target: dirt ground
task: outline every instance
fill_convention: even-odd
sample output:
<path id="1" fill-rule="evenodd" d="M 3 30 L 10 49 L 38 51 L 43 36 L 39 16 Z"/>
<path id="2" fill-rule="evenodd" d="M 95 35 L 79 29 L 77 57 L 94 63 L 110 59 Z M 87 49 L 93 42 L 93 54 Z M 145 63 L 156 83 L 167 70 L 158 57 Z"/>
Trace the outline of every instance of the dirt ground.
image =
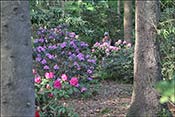
<path id="1" fill-rule="evenodd" d="M 114 81 L 104 81 L 103 83 L 102 81 L 97 89 L 97 92 L 92 96 L 88 98 L 79 98 L 64 100 L 64 103 L 62 100 L 61 102 L 70 107 L 73 107 L 74 111 L 78 113 L 80 117 L 102 117 L 109 116 L 122 117 L 126 116 L 127 110 L 128 110 L 131 99 L 132 89 L 132 85 L 130 84 L 120 84 Z M 96 88 L 93 84 L 91 89 Z"/>

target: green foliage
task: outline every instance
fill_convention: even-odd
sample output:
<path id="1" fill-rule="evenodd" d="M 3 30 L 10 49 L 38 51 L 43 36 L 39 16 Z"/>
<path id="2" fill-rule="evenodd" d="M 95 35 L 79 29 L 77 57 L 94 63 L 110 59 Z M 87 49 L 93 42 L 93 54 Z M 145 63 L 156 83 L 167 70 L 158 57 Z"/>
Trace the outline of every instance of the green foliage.
<path id="1" fill-rule="evenodd" d="M 175 66 L 174 68 L 175 62 L 175 21 L 174 17 L 175 18 L 174 14 L 175 10 L 175 3 L 171 0 L 167 1 L 162 1 L 162 9 L 160 22 L 159 26 L 160 30 L 158 32 L 160 36 L 160 49 L 161 53 L 160 54 L 161 56 L 162 72 L 164 79 L 169 79 L 173 78 L 173 73 L 175 70 Z M 174 6 L 172 5 L 174 4 Z"/>
<path id="2" fill-rule="evenodd" d="M 174 78 L 173 78 L 170 80 L 162 81 L 158 83 L 156 87 L 158 88 L 156 89 L 160 92 L 161 98 L 160 99 L 160 103 L 165 103 L 169 101 L 173 102 L 174 104 L 175 102 L 175 72 L 174 74 Z"/>
<path id="3" fill-rule="evenodd" d="M 65 23 L 69 26 L 69 30 L 75 32 L 82 37 L 81 39 L 86 42 L 91 46 L 102 37 L 103 33 L 106 31 L 110 32 L 110 34 L 111 38 L 116 39 L 117 37 L 120 38 L 120 34 L 116 36 L 118 33 L 120 29 L 117 29 L 118 16 L 116 11 L 117 7 L 117 1 L 96 1 L 92 2 L 88 1 L 80 1 L 82 2 L 76 1 L 66 1 L 68 2 L 63 1 L 53 0 L 54 5 L 48 1 L 31 0 L 30 3 L 30 10 L 31 18 L 33 29 L 34 30 L 38 29 L 38 27 L 43 26 L 47 27 L 48 28 L 57 26 L 58 24 Z"/>

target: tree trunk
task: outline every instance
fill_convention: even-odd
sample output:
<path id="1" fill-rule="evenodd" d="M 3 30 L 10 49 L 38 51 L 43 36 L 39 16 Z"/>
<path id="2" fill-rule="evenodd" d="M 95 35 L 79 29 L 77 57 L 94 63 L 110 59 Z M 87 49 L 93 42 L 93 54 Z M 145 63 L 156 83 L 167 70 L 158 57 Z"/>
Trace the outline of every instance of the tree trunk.
<path id="1" fill-rule="evenodd" d="M 4 117 L 19 117 L 34 116 L 35 106 L 34 85 L 32 71 L 32 60 L 31 35 L 30 26 L 29 6 L 29 2 L 27 1 L 1 1 L 1 36 L 1 116 Z"/>
<path id="2" fill-rule="evenodd" d="M 132 99 L 132 103 L 127 115 L 129 117 L 139 117 L 143 116 L 148 117 L 155 117 L 160 112 L 161 108 L 161 106 L 159 102 L 159 95 L 155 89 L 154 88 L 155 84 L 162 78 L 161 74 L 160 63 L 159 53 L 158 46 L 156 41 L 157 39 L 156 28 L 158 21 L 158 8 L 159 10 L 158 4 L 158 0 L 154 0 L 150 1 L 151 0 L 147 0 L 143 1 L 136 1 L 136 20 L 135 18 L 136 26 L 136 40 L 134 58 L 134 85 Z"/>
<path id="3" fill-rule="evenodd" d="M 128 0 L 124 1 L 124 40 L 127 40 L 125 41 L 131 42 L 132 36 L 132 0 Z"/>

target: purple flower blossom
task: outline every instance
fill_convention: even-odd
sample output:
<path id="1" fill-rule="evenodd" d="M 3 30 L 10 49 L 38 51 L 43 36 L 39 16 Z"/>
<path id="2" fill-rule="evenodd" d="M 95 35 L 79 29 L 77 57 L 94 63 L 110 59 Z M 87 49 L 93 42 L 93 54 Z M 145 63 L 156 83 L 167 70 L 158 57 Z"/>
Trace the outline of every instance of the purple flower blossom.
<path id="1" fill-rule="evenodd" d="M 70 58 L 71 60 L 75 58 L 76 57 L 75 54 L 73 54 L 69 56 L 69 60 Z"/>
<path id="2" fill-rule="evenodd" d="M 73 39 L 70 43 L 70 45 L 74 45 L 75 44 Z"/>
<path id="3" fill-rule="evenodd" d="M 49 53 L 46 53 L 46 56 L 50 59 L 54 59 L 54 56 Z"/>
<path id="4" fill-rule="evenodd" d="M 75 38 L 76 34 L 74 32 L 70 32 L 69 35 L 70 38 Z"/>
<path id="5" fill-rule="evenodd" d="M 43 46 L 38 46 L 37 49 L 38 52 L 45 51 L 45 48 L 41 47 Z"/>
<path id="6" fill-rule="evenodd" d="M 59 67 L 56 63 L 56 65 L 54 65 L 54 69 L 57 70 L 59 69 Z"/>
<path id="7" fill-rule="evenodd" d="M 40 62 L 42 58 L 39 56 L 37 58 L 36 56 L 36 61 Z"/>
<path id="8" fill-rule="evenodd" d="M 73 52 L 68 52 L 68 55 L 71 55 L 72 53 Z"/>
<path id="9" fill-rule="evenodd" d="M 39 41 L 40 40 L 36 39 L 35 38 L 34 43 L 38 43 Z"/>
<path id="10" fill-rule="evenodd" d="M 92 70 L 88 69 L 87 72 L 87 73 L 92 74 Z"/>
<path id="11" fill-rule="evenodd" d="M 68 43 L 64 42 L 61 44 L 60 43 L 61 48 L 67 47 L 66 46 L 66 44 Z"/>
<path id="12" fill-rule="evenodd" d="M 77 56 L 80 61 L 84 61 L 85 59 L 84 58 L 84 54 L 80 53 L 77 55 Z"/>
<path id="13" fill-rule="evenodd" d="M 46 64 L 47 62 L 44 58 L 41 62 L 42 64 Z"/>
<path id="14" fill-rule="evenodd" d="M 45 65 L 44 68 L 46 70 L 50 69 L 49 66 Z"/>
<path id="15" fill-rule="evenodd" d="M 55 45 L 51 46 L 51 45 L 47 47 L 52 50 L 53 50 L 57 48 L 57 46 Z"/>
<path id="16" fill-rule="evenodd" d="M 78 54 L 80 52 L 78 48 L 77 47 L 76 51 Z"/>
<path id="17" fill-rule="evenodd" d="M 88 47 L 88 44 L 84 43 L 86 42 L 82 42 L 81 41 L 80 46 L 84 47 Z"/>
<path id="18" fill-rule="evenodd" d="M 91 57 L 90 56 L 88 53 L 85 58 L 87 59 Z"/>
<path id="19" fill-rule="evenodd" d="M 94 64 L 96 64 L 96 60 L 94 59 L 89 59 L 86 61 Z"/>
<path id="20" fill-rule="evenodd" d="M 40 37 L 39 42 L 43 43 L 45 41 L 43 40 L 45 39 L 41 38 Z"/>
<path id="21" fill-rule="evenodd" d="M 61 52 L 62 56 L 65 52 L 63 51 Z"/>
<path id="22" fill-rule="evenodd" d="M 86 78 L 90 81 L 93 80 L 91 77 Z"/>
<path id="23" fill-rule="evenodd" d="M 54 37 L 55 36 L 51 35 L 50 34 L 49 39 L 53 39 Z"/>
<path id="24" fill-rule="evenodd" d="M 79 66 L 79 65 L 75 60 L 74 65 L 75 66 Z"/>

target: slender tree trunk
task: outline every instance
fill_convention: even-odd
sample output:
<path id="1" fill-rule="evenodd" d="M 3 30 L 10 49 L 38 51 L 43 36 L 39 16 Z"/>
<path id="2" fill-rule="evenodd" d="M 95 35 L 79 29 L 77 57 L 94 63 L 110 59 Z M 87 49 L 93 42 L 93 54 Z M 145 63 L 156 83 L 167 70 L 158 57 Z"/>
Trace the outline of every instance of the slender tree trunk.
<path id="1" fill-rule="evenodd" d="M 124 40 L 129 41 L 127 42 L 131 42 L 132 36 L 132 0 L 125 0 L 124 3 Z"/>
<path id="2" fill-rule="evenodd" d="M 121 1 L 119 0 L 117 2 L 117 8 L 118 20 L 118 27 L 121 28 L 120 24 L 121 26 Z"/>
<path id="3" fill-rule="evenodd" d="M 136 0 L 136 20 L 135 18 L 136 26 L 136 40 L 134 58 L 134 87 L 133 92 L 132 103 L 127 115 L 133 117 L 139 117 L 143 116 L 148 117 L 155 117 L 160 112 L 161 108 L 161 106 L 159 102 L 159 96 L 157 92 L 154 88 L 155 84 L 162 78 L 161 74 L 160 63 L 158 46 L 156 41 L 157 39 L 156 28 L 158 21 L 158 0 L 151 0 L 153 1 L 148 0 L 142 1 L 138 0 L 137 2 Z"/>
<path id="4" fill-rule="evenodd" d="M 34 89 L 34 85 L 32 71 L 32 60 L 31 35 L 30 27 L 29 6 L 29 2 L 27 1 L 1 1 L 1 56 L 1 116 L 4 117 L 28 117 L 30 116 L 34 117 L 35 105 Z"/>

